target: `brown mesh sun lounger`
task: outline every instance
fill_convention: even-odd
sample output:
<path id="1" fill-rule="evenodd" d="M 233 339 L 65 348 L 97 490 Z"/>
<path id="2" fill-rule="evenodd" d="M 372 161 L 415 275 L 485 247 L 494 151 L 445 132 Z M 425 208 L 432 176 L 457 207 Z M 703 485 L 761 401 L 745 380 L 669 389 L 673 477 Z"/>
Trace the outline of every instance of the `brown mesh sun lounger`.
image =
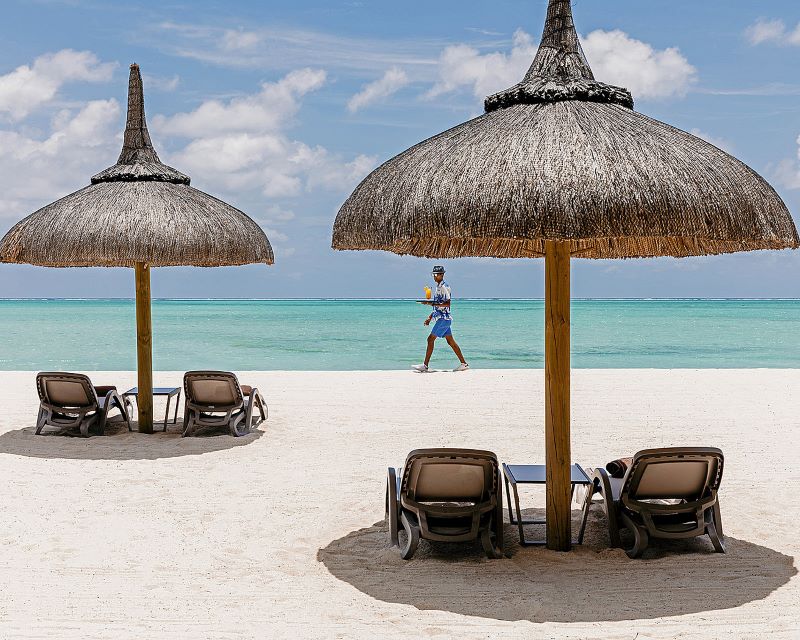
<path id="1" fill-rule="evenodd" d="M 409 454 L 401 471 L 389 467 L 387 481 L 386 512 L 392 546 L 400 546 L 399 527 L 404 528 L 406 540 L 399 551 L 403 559 L 409 559 L 414 555 L 420 539 L 447 542 L 472 541 L 479 537 L 488 558 L 502 558 L 503 535 L 502 488 L 498 461 L 494 453 L 480 450 L 440 448 L 415 450 Z"/>
<path id="2" fill-rule="evenodd" d="M 254 425 L 253 414 L 254 408 L 258 408 L 260 416 L 259 424 L 267 419 L 266 404 L 257 388 L 242 387 L 234 373 L 229 372 L 215 371 L 189 371 L 184 376 L 185 404 L 185 419 L 183 436 L 192 435 L 201 429 L 227 427 L 231 434 L 238 437 L 248 434 Z"/>
<path id="3" fill-rule="evenodd" d="M 103 435 L 109 412 L 115 408 L 119 410 L 130 431 L 131 427 L 130 423 L 129 402 L 121 397 L 114 386 L 95 387 L 87 375 L 65 372 L 42 372 L 36 375 L 36 382 L 40 405 L 35 434 L 40 435 L 44 428 L 50 426 L 61 430 L 78 427 L 82 436 L 87 437 L 93 432 Z"/>
<path id="4" fill-rule="evenodd" d="M 594 494 L 601 494 L 608 521 L 611 546 L 622 547 L 620 528 L 627 528 L 634 536 L 633 547 L 625 550 L 630 558 L 639 557 L 647 547 L 650 538 L 678 539 L 695 537 L 707 534 L 717 552 L 725 553 L 721 515 L 717 494 L 722 476 L 724 458 L 721 450 L 708 447 L 680 447 L 643 450 L 636 453 L 623 478 L 614 478 L 603 468 L 595 469 L 592 478 L 593 485 L 588 489 L 584 505 L 584 527 Z"/>

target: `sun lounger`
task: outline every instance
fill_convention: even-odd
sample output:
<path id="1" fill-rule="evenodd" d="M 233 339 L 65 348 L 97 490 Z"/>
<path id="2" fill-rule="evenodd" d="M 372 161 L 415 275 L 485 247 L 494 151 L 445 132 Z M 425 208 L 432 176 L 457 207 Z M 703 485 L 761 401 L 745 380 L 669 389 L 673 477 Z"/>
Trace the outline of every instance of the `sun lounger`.
<path id="1" fill-rule="evenodd" d="M 40 401 L 40 405 L 35 434 L 40 435 L 46 426 L 54 427 L 62 430 L 77 427 L 85 438 L 93 432 L 103 435 L 109 412 L 116 407 L 131 431 L 129 402 L 121 397 L 114 386 L 95 387 L 87 375 L 65 372 L 42 372 L 36 375 L 36 383 Z"/>
<path id="2" fill-rule="evenodd" d="M 218 371 L 189 371 L 184 376 L 185 404 L 185 416 L 183 436 L 192 435 L 201 429 L 227 427 L 231 434 L 238 437 L 248 434 L 254 425 L 253 414 L 254 408 L 258 408 L 261 422 L 267 419 L 266 404 L 257 388 L 242 387 L 234 373 Z"/>
<path id="3" fill-rule="evenodd" d="M 416 551 L 420 538 L 432 541 L 452 542 L 469 541 L 479 538 L 488 558 L 502 558 L 503 536 L 502 488 L 498 461 L 494 453 L 479 450 L 439 448 L 414 450 L 409 454 L 401 471 L 389 467 L 386 496 L 386 508 L 391 544 L 400 547 L 399 527 L 404 528 L 406 540 L 399 551 L 403 559 L 410 559 Z"/>
<path id="4" fill-rule="evenodd" d="M 605 468 L 595 469 L 592 476 L 592 486 L 588 489 L 584 504 L 584 527 L 594 495 L 598 493 L 602 496 L 604 509 L 607 515 L 611 546 L 622 547 L 620 529 L 627 528 L 634 536 L 633 546 L 625 552 L 632 558 L 639 557 L 647 547 L 650 538 L 678 539 L 695 537 L 707 534 L 717 552 L 725 553 L 721 515 L 717 494 L 722 476 L 724 457 L 719 449 L 707 447 L 680 447 L 643 450 L 637 453 L 622 478 L 613 478 Z"/>

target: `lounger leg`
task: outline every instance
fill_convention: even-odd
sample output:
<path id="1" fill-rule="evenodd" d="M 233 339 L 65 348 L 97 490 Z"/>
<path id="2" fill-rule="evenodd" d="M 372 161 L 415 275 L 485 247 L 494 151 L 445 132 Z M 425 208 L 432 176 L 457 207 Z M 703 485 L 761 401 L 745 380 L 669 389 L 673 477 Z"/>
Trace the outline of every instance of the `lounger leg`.
<path id="1" fill-rule="evenodd" d="M 389 467 L 387 476 L 386 497 L 386 519 L 389 531 L 390 541 L 391 546 L 399 546 L 399 533 L 398 512 L 397 491 L 396 470 Z"/>
<path id="2" fill-rule="evenodd" d="M 413 556 L 419 544 L 419 527 L 409 522 L 408 518 L 404 512 L 400 518 L 401 522 L 406 533 L 407 541 L 405 545 L 401 547 L 400 554 L 402 559 L 407 560 Z"/>
<path id="3" fill-rule="evenodd" d="M 594 473 L 592 479 L 594 486 L 593 492 L 599 492 L 603 498 L 603 505 L 606 515 L 608 524 L 610 544 L 613 547 L 622 547 L 619 531 L 619 523 L 617 506 L 614 501 L 613 492 L 607 471 L 603 468 L 597 468 Z"/>
<path id="4" fill-rule="evenodd" d="M 267 418 L 268 410 L 266 412 L 265 409 L 266 405 L 260 392 L 256 389 L 254 389 L 251 394 L 251 402 L 254 402 L 256 407 L 259 409 L 260 417 L 261 418 L 260 422 L 264 422 Z"/>
<path id="5" fill-rule="evenodd" d="M 724 535 L 719 500 L 717 499 L 714 505 L 713 510 L 713 514 L 715 526 L 717 532 L 720 538 L 724 538 Z"/>
<path id="6" fill-rule="evenodd" d="M 635 538 L 633 547 L 629 549 L 624 550 L 630 559 L 639 558 L 647 547 L 649 543 L 649 537 L 647 531 L 644 527 L 638 525 L 627 516 L 623 514 L 622 517 L 624 523 L 629 530 L 633 533 Z"/>
<path id="7" fill-rule="evenodd" d="M 716 513 L 717 509 L 711 509 L 706 511 L 704 516 L 705 518 L 706 532 L 710 539 L 714 548 L 717 553 L 725 553 L 726 551 L 722 537 L 719 533 L 715 520 L 716 520 Z"/>
<path id="8" fill-rule="evenodd" d="M 483 549 L 489 559 L 498 559 L 503 557 L 503 551 L 492 541 L 493 533 L 491 529 L 487 528 L 482 530 L 481 529 L 480 538 Z"/>
<path id="9" fill-rule="evenodd" d="M 37 420 L 35 435 L 40 435 L 43 429 L 47 422 L 47 418 L 49 412 L 43 408 L 40 408 Z"/>
<path id="10" fill-rule="evenodd" d="M 248 403 L 248 408 L 244 416 L 240 415 L 235 417 L 232 417 L 229 426 L 231 434 L 236 437 L 240 437 L 249 433 L 250 429 L 250 424 L 252 417 L 252 403 Z M 244 421 L 244 427 L 240 429 L 240 424 Z"/>
<path id="11" fill-rule="evenodd" d="M 192 415 L 190 409 L 186 406 L 184 416 L 184 426 L 182 434 L 182 437 L 186 437 L 190 435 L 190 431 L 192 426 Z"/>

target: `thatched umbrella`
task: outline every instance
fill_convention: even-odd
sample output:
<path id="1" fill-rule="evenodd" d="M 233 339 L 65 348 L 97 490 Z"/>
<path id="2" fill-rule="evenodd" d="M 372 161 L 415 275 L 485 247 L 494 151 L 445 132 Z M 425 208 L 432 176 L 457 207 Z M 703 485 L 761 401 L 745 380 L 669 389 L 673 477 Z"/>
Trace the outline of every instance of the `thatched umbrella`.
<path id="1" fill-rule="evenodd" d="M 545 386 L 548 548 L 560 550 L 570 549 L 570 368 L 569 325 L 570 257 L 607 258 L 708 255 L 759 249 L 797 248 L 798 235 L 789 212 L 772 187 L 749 167 L 706 141 L 634 111 L 629 91 L 596 81 L 579 44 L 569 0 L 550 0 L 542 41 L 531 68 L 520 83 L 485 100 L 485 114 L 420 143 L 376 168 L 356 189 L 339 211 L 333 230 L 334 249 L 381 250 L 432 258 L 487 256 L 504 258 L 545 257 Z"/>
<path id="2" fill-rule="evenodd" d="M 261 227 L 241 211 L 191 186 L 189 177 L 162 163 L 154 149 L 146 126 L 141 75 L 137 64 L 130 66 L 127 120 L 122 151 L 116 164 L 92 177 L 91 184 L 42 208 L 16 224 L 0 242 L 0 261 L 55 267 L 131 267 L 135 268 L 137 338 L 139 431 L 149 433 L 153 430 L 150 267 L 187 265 L 209 267 L 273 262 L 272 248 Z"/>

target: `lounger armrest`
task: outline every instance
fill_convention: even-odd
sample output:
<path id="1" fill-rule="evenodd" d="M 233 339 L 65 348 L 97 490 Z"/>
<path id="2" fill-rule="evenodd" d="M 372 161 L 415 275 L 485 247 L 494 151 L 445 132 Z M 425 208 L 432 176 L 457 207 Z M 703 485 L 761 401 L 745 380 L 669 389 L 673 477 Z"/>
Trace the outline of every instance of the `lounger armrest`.
<path id="1" fill-rule="evenodd" d="M 110 404 L 112 400 L 115 400 L 120 407 L 124 406 L 123 400 L 119 393 L 115 390 L 109 390 L 103 397 L 102 403 L 102 408 L 107 411 Z"/>
<path id="2" fill-rule="evenodd" d="M 609 500 L 615 502 L 619 500 L 619 496 L 614 496 L 613 486 L 611 482 L 610 476 L 606 469 L 602 467 L 598 467 L 594 471 L 590 479 L 593 481 L 595 492 L 599 492 Z"/>
<path id="3" fill-rule="evenodd" d="M 244 397 L 245 399 L 245 403 L 256 404 L 264 404 L 264 398 L 260 391 L 256 387 L 252 387 L 250 394 Z"/>

